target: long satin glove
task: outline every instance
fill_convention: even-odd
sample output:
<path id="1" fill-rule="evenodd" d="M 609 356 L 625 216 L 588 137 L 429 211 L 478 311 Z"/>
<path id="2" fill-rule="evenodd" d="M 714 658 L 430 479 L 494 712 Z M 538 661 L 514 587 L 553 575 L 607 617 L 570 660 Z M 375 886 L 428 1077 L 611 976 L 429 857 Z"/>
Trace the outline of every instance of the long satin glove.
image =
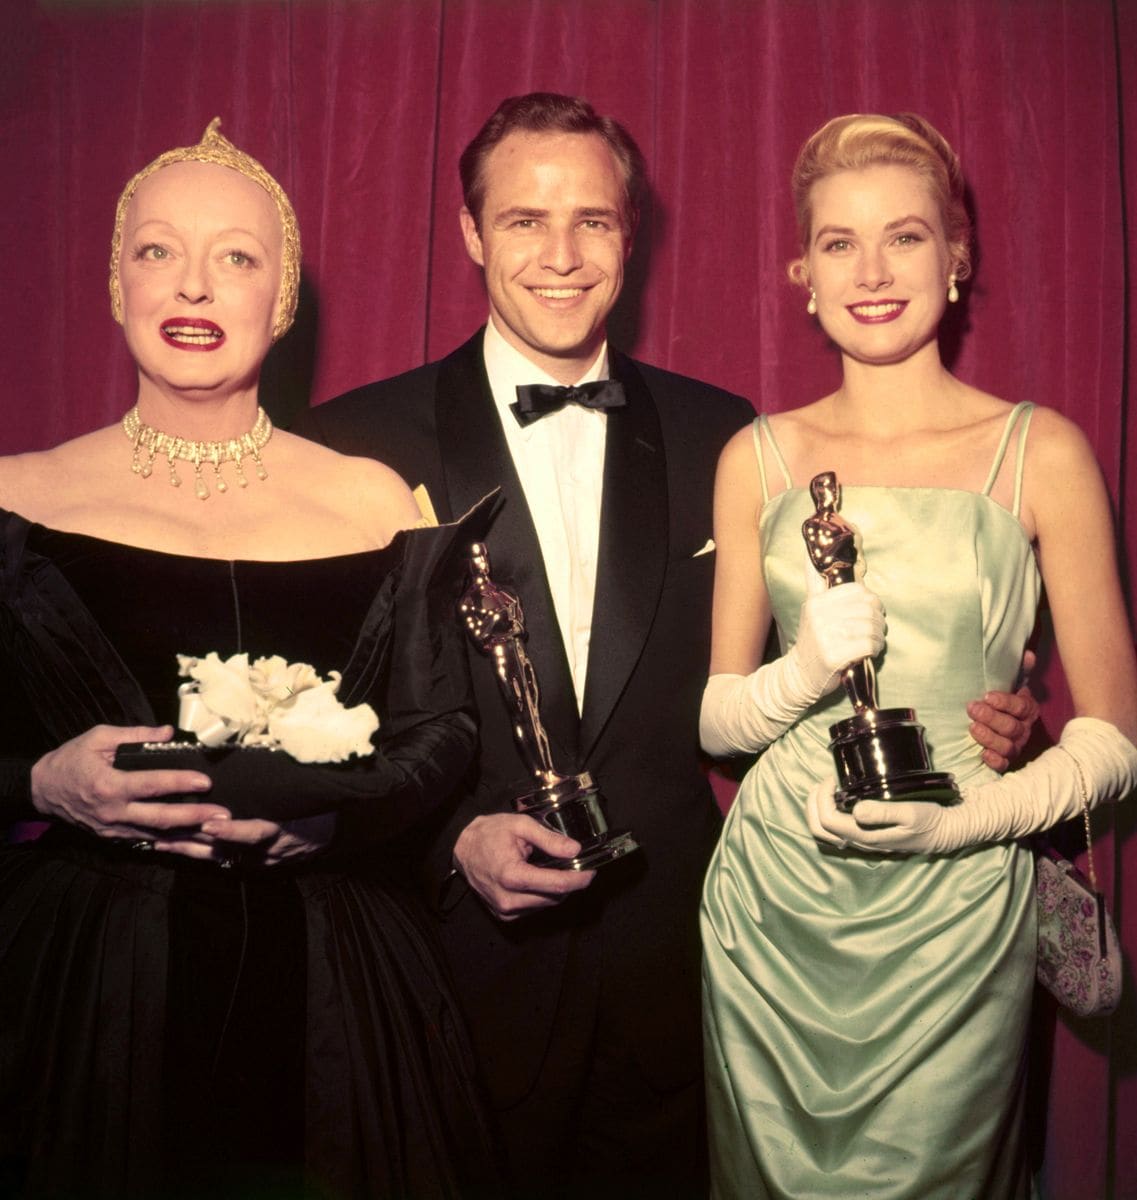
<path id="1" fill-rule="evenodd" d="M 1083 801 L 1083 782 L 1091 809 L 1102 802 L 1116 802 L 1137 788 L 1137 749 L 1114 725 L 1096 718 L 1084 717 L 1068 721 L 1058 743 L 1022 769 L 990 782 L 964 789 L 961 803 L 951 808 L 928 802 L 862 800 L 846 815 L 835 808 L 832 779 L 816 785 L 807 798 L 807 818 L 812 835 L 822 843 L 874 852 L 940 854 L 979 844 L 1023 837 L 1044 830 L 1081 812 Z"/>
<path id="2" fill-rule="evenodd" d="M 717 757 L 760 750 L 785 732 L 814 702 L 837 686 L 841 672 L 849 663 L 878 654 L 883 649 L 885 626 L 883 607 L 878 596 L 860 583 L 849 583 L 807 596 L 802 606 L 797 639 L 783 656 L 748 675 L 718 674 L 709 677 L 702 700 L 699 729 L 701 745 L 710 754 Z"/>

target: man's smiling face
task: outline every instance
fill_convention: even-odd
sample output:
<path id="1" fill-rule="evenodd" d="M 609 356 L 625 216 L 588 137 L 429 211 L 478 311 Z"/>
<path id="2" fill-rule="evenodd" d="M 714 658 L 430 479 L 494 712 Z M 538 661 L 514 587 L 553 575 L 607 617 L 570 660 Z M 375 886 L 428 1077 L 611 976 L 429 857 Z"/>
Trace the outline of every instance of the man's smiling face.
<path id="1" fill-rule="evenodd" d="M 479 218 L 464 208 L 460 217 L 469 256 L 484 269 L 492 320 L 505 339 L 538 366 L 564 383 L 574 382 L 589 367 L 605 337 L 605 322 L 621 290 L 631 240 L 622 220 L 623 183 L 618 163 L 602 139 L 595 134 L 514 132 L 505 137 L 489 154 L 484 169 L 485 197 Z"/>

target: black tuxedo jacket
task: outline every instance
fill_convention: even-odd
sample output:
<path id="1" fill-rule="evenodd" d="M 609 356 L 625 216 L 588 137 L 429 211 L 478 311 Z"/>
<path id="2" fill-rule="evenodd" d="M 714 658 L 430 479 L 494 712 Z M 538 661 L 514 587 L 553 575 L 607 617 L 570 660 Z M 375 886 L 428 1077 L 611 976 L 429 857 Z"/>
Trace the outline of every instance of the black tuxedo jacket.
<path id="1" fill-rule="evenodd" d="M 591 886 L 556 908 L 505 923 L 493 918 L 474 894 L 467 894 L 442 917 L 441 934 L 492 1099 L 504 1108 L 528 1093 L 547 1048 L 553 1020 L 591 1026 L 600 1015 L 631 1048 L 647 1076 L 661 1089 L 689 1083 L 700 1071 L 698 906 L 702 876 L 721 823 L 697 748 L 697 713 L 708 666 L 714 555 L 711 551 L 713 474 L 721 447 L 754 413 L 740 397 L 610 352 L 611 375 L 624 384 L 628 405 L 608 415 L 597 580 L 583 714 L 579 712 L 534 526 L 496 414 L 484 369 L 481 332 L 450 356 L 390 380 L 363 387 L 305 413 L 295 429 L 342 452 L 376 458 L 395 468 L 411 485 L 425 484 L 441 521 L 452 520 L 497 486 L 503 501 L 487 539 L 493 578 L 520 594 L 554 763 L 561 772 L 590 771 L 603 794 L 610 828 L 632 831 L 642 850 L 601 870 Z M 509 719 L 490 663 L 471 645 L 471 669 L 480 724 L 480 750 L 452 819 L 434 842 L 432 871 L 441 880 L 458 833 L 476 814 L 512 810 L 511 799 L 533 788 L 513 741 Z"/>

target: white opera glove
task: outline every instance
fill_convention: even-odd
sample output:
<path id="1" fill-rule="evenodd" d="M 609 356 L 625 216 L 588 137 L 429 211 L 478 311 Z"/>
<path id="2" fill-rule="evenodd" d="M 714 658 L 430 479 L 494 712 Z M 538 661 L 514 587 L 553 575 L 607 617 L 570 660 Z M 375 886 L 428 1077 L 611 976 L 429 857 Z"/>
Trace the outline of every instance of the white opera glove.
<path id="1" fill-rule="evenodd" d="M 716 674 L 709 678 L 701 703 L 699 731 L 702 746 L 712 757 L 760 750 L 785 732 L 814 702 L 837 686 L 841 673 L 849 663 L 877 655 L 883 649 L 885 626 L 883 607 L 878 596 L 860 583 L 850 583 L 809 595 L 802 605 L 797 639 L 783 656 L 748 675 Z"/>
<path id="2" fill-rule="evenodd" d="M 807 798 L 807 818 L 812 835 L 821 842 L 873 852 L 937 854 L 1041 832 L 1080 813 L 1083 802 L 1083 782 L 1091 809 L 1102 802 L 1116 802 L 1137 788 L 1137 749 L 1113 724 L 1096 718 L 1080 717 L 1067 722 L 1058 744 L 1021 769 L 980 785 L 963 788 L 961 804 L 946 807 L 930 802 L 862 800 L 850 814 L 838 812 L 833 799 L 833 780 L 817 785 Z"/>

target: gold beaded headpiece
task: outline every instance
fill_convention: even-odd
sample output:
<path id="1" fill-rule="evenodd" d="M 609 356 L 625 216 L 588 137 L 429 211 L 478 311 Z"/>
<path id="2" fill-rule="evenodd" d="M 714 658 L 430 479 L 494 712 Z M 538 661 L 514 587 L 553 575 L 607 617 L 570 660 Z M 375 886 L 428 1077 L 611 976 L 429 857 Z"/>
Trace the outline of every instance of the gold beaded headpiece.
<path id="1" fill-rule="evenodd" d="M 273 340 L 279 339 L 292 324 L 297 306 L 301 253 L 300 237 L 296 217 L 290 201 L 278 183 L 259 162 L 237 148 L 219 132 L 220 118 L 216 116 L 209 124 L 200 141 L 196 145 L 168 150 L 135 174 L 126 185 L 118 200 L 111 251 L 109 286 L 114 319 L 121 325 L 123 321 L 123 308 L 119 280 L 119 265 L 125 216 L 128 205 L 141 182 L 157 170 L 177 162 L 196 161 L 228 167 L 251 179 L 267 192 L 277 207 L 283 235 L 279 312 L 273 329 Z"/>

